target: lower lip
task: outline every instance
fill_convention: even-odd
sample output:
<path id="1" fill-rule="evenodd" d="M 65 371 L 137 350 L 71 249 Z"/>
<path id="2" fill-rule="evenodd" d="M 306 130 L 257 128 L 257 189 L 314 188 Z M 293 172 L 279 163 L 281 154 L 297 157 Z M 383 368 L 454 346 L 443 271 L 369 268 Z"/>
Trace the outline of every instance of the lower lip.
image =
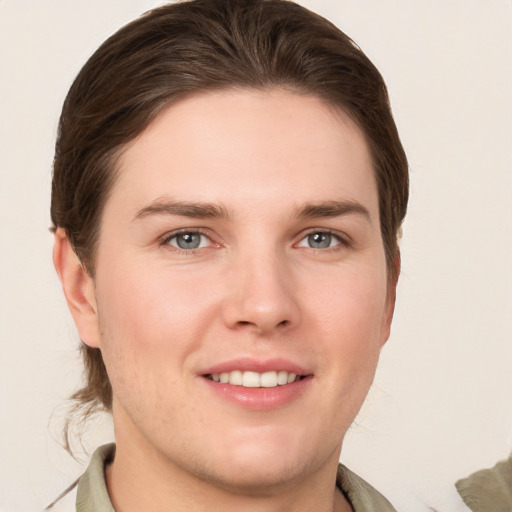
<path id="1" fill-rule="evenodd" d="M 222 398 L 242 408 L 254 410 L 270 410 L 285 406 L 297 399 L 306 391 L 312 380 L 312 376 L 307 376 L 298 381 L 288 384 L 271 388 L 263 388 L 265 387 L 254 388 L 232 385 L 213 381 L 204 377 L 201 378 L 212 391 Z"/>

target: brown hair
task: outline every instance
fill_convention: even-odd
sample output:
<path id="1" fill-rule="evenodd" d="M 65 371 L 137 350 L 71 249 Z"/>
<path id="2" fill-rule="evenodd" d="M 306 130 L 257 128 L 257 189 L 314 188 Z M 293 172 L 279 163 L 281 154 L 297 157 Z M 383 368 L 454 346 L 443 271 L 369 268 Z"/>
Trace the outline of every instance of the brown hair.
<path id="1" fill-rule="evenodd" d="M 116 157 L 127 143 L 142 132 L 163 108 L 189 94 L 222 88 L 242 87 L 255 89 L 284 88 L 297 93 L 315 95 L 350 115 L 365 135 L 371 151 L 378 188 L 381 227 L 389 274 L 392 279 L 397 279 L 395 262 L 399 254 L 397 235 L 406 212 L 408 193 L 408 165 L 390 109 L 386 87 L 380 73 L 352 40 L 327 20 L 290 1 L 284 0 L 191 0 L 168 5 L 152 10 L 123 28 L 104 42 L 83 67 L 71 87 L 64 104 L 60 120 L 53 170 L 51 216 L 53 228 L 64 227 L 78 257 L 92 277 L 101 214 L 116 175 Z M 112 403 L 112 391 L 100 350 L 82 345 L 86 377 L 86 385 L 72 396 L 86 417 L 99 407 L 110 411 Z"/>

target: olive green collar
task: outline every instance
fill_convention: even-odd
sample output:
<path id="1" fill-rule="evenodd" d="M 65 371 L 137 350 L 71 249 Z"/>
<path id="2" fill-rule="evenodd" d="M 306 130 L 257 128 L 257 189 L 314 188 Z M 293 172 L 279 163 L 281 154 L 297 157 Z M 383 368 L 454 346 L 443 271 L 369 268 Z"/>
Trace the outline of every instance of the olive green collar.
<path id="1" fill-rule="evenodd" d="M 114 459 L 115 453 L 115 444 L 111 443 L 98 448 L 94 453 L 86 471 L 80 478 L 78 482 L 76 506 L 76 512 L 115 512 L 109 497 L 105 480 L 105 467 Z"/>

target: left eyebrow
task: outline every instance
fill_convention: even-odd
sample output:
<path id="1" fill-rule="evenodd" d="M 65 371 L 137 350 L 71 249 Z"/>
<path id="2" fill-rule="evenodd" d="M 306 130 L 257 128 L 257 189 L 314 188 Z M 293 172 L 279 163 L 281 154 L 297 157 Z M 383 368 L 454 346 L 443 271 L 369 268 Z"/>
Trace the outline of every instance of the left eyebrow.
<path id="1" fill-rule="evenodd" d="M 371 216 L 367 208 L 355 201 L 345 200 L 347 201 L 328 201 L 317 203 L 307 204 L 301 207 L 298 212 L 297 217 L 301 219 L 329 218 L 350 215 L 359 215 L 364 217 L 371 225 L 372 223 Z"/>
<path id="2" fill-rule="evenodd" d="M 213 203 L 177 201 L 159 199 L 151 203 L 147 206 L 138 211 L 134 218 L 134 220 L 156 215 L 179 216 L 195 218 L 219 218 L 224 219 L 228 217 L 226 210 L 221 206 Z"/>

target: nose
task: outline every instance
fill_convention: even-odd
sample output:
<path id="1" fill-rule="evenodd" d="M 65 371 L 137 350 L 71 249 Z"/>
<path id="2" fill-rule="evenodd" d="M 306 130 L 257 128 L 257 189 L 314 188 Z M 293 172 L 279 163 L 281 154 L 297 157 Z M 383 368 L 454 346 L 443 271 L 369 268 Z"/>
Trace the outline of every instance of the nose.
<path id="1" fill-rule="evenodd" d="M 298 325 L 300 318 L 300 311 L 297 299 L 296 284 L 289 266 L 286 262 L 284 257 L 280 258 L 277 254 L 261 255 L 254 254 L 231 263 L 226 286 L 226 293 L 222 313 L 225 324 L 231 329 L 246 329 L 260 335 L 267 335 L 277 331 L 282 332 Z"/>

